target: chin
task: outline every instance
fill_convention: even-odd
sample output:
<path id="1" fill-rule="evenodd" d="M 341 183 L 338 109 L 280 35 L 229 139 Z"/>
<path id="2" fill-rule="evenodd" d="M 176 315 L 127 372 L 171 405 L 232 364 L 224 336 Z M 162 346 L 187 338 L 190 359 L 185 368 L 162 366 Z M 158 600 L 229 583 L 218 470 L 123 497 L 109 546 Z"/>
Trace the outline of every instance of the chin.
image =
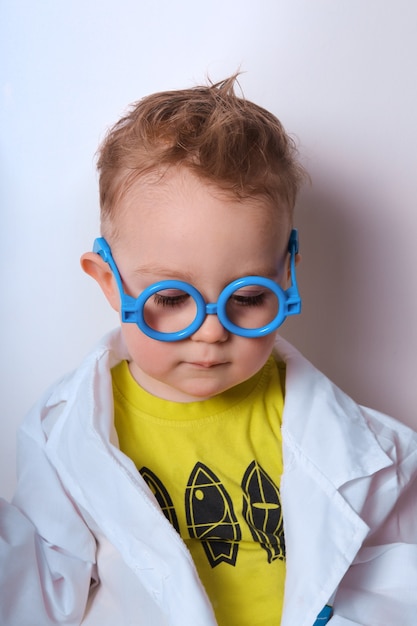
<path id="1" fill-rule="evenodd" d="M 183 402 L 188 402 L 201 401 L 206 400 L 221 393 L 228 388 L 222 387 L 224 386 L 196 385 L 190 388 L 178 390 L 178 395 L 184 398 L 176 401 Z"/>

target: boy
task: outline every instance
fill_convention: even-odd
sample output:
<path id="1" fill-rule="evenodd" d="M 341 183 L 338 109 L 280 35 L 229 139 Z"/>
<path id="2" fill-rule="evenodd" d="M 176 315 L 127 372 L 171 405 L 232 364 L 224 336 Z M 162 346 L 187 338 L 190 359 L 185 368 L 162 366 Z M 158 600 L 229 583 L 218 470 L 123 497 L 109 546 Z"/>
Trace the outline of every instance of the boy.
<path id="1" fill-rule="evenodd" d="M 65 624 L 159 626 L 311 626 L 328 622 L 335 626 L 416 626 L 417 518 L 413 498 L 416 494 L 417 434 L 391 419 L 356 405 L 276 334 L 284 319 L 301 309 L 295 274 L 298 238 L 292 228 L 292 212 L 303 172 L 296 160 L 294 147 L 276 117 L 233 93 L 234 77 L 216 85 L 153 95 L 141 101 L 109 132 L 99 154 L 102 235 L 81 261 L 83 269 L 97 281 L 111 306 L 121 314 L 121 329 L 108 335 L 77 371 L 56 384 L 31 413 L 20 431 L 20 479 L 13 505 L 1 504 L 2 578 L 0 620 L 5 626 Z"/>

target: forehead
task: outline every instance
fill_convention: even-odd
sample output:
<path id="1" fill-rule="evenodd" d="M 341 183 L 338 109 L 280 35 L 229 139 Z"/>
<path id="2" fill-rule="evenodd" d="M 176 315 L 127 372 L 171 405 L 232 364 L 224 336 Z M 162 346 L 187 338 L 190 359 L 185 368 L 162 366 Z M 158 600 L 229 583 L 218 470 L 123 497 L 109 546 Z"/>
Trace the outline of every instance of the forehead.
<path id="1" fill-rule="evenodd" d="M 136 256 L 151 256 L 155 253 L 168 258 L 177 252 L 188 258 L 193 254 L 200 259 L 203 254 L 221 254 L 222 250 L 245 252 L 249 255 L 261 256 L 263 250 L 264 256 L 286 248 L 291 225 L 286 207 L 275 207 L 270 200 L 260 197 L 238 198 L 235 194 L 198 178 L 185 168 L 171 169 L 163 173 L 155 172 L 134 181 L 125 192 L 118 205 L 116 230 L 117 235 L 111 243 L 113 250 L 118 249 L 120 254 L 134 250 Z"/>

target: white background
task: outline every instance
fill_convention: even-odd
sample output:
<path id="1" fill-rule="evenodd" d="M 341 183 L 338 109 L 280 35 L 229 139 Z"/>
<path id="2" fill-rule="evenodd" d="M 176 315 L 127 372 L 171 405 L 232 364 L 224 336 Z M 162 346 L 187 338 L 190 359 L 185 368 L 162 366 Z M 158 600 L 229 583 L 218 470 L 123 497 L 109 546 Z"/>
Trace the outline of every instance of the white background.
<path id="1" fill-rule="evenodd" d="M 314 183 L 300 198 L 297 214 L 303 260 L 298 276 L 305 304 L 302 317 L 289 321 L 283 333 L 356 400 L 394 415 L 417 429 L 417 236 L 416 200 L 417 196 L 417 4 L 412 0 L 220 0 L 203 2 L 184 0 L 0 0 L 1 126 L 0 247 L 1 293 L 0 493 L 10 498 L 15 482 L 15 434 L 22 417 L 45 388 L 64 372 L 75 367 L 102 334 L 118 322 L 96 286 L 79 268 L 79 255 L 90 247 L 98 231 L 98 208 L 94 153 L 106 128 L 116 121 L 128 103 L 157 90 L 181 88 L 205 81 L 206 74 L 218 81 L 242 67 L 241 85 L 246 96 L 273 111 L 296 138 Z"/>

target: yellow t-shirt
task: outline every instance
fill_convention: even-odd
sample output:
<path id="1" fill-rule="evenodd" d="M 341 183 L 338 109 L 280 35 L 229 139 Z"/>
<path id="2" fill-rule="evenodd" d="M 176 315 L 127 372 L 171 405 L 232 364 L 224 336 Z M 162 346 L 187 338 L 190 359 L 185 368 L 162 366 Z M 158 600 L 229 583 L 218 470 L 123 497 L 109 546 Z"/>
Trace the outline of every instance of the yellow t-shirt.
<path id="1" fill-rule="evenodd" d="M 112 370 L 116 428 L 121 450 L 131 458 L 156 497 L 163 511 L 188 546 L 214 609 L 219 626 L 277 626 L 281 620 L 285 574 L 285 549 L 279 487 L 282 470 L 281 418 L 283 407 L 283 394 L 278 366 L 272 356 L 261 371 L 247 381 L 215 397 L 199 402 L 177 403 L 160 399 L 144 391 L 131 376 L 127 361 L 122 362 Z"/>

